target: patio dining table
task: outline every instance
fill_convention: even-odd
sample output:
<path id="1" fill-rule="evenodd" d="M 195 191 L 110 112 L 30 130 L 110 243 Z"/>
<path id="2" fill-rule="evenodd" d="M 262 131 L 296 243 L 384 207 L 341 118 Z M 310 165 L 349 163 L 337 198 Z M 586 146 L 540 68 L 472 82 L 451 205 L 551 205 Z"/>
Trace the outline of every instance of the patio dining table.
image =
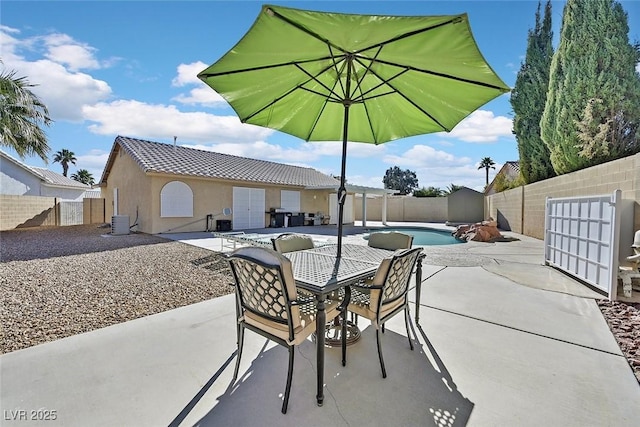
<path id="1" fill-rule="evenodd" d="M 337 245 L 328 245 L 305 250 L 286 253 L 282 254 L 291 260 L 294 278 L 298 287 L 314 294 L 316 298 L 316 312 L 317 382 L 317 406 L 323 406 L 325 331 L 326 316 L 325 307 L 325 301 L 331 293 L 342 287 L 347 287 L 365 279 L 373 276 L 383 259 L 392 255 L 393 251 L 352 244 L 342 244 L 342 256 L 337 258 Z M 416 283 L 419 288 L 421 280 L 421 267 L 419 261 L 416 273 Z"/>

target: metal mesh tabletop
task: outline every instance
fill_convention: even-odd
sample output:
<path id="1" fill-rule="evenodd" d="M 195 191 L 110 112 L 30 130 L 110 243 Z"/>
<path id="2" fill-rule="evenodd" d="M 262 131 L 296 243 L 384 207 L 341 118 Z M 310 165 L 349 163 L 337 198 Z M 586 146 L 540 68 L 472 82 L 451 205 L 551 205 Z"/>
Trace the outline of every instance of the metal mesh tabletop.
<path id="1" fill-rule="evenodd" d="M 342 259 L 347 258 L 354 259 L 379 265 L 384 258 L 393 255 L 393 251 L 386 250 L 362 245 L 352 244 L 346 244 L 342 246 Z M 308 250 L 311 252 L 327 255 L 335 257 L 337 253 L 337 245 L 330 245 L 326 246 L 320 247 Z"/>
<path id="2" fill-rule="evenodd" d="M 330 292 L 342 286 L 349 285 L 357 281 L 370 276 L 374 274 L 377 269 L 379 263 L 374 263 L 351 258 L 342 257 L 338 259 L 333 255 L 319 253 L 314 250 L 306 250 L 302 251 L 290 252 L 283 255 L 291 260 L 294 277 L 298 286 L 316 293 L 325 293 Z"/>

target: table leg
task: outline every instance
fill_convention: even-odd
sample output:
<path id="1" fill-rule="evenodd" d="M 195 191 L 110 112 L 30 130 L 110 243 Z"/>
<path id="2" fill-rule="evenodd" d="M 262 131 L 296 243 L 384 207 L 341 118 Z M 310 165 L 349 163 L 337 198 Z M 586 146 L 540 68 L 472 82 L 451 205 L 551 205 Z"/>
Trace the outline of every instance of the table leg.
<path id="1" fill-rule="evenodd" d="M 415 321 L 417 326 L 419 321 L 420 300 L 421 296 L 422 274 L 422 261 L 424 257 L 424 254 L 420 254 L 418 257 L 416 271 L 416 303 Z"/>
<path id="2" fill-rule="evenodd" d="M 324 360 L 325 334 L 326 314 L 324 300 L 325 299 L 324 295 L 317 295 L 317 308 L 316 331 L 317 361 L 317 405 L 322 407 L 324 398 L 323 390 L 324 382 Z"/>

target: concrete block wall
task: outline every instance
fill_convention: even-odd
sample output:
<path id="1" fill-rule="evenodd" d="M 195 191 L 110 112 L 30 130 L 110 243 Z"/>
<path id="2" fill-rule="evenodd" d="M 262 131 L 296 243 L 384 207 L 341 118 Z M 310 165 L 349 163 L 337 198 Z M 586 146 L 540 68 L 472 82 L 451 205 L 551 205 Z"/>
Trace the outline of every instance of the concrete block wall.
<path id="1" fill-rule="evenodd" d="M 603 195 L 609 195 L 619 188 L 622 192 L 622 198 L 634 201 L 633 230 L 640 230 L 640 154 L 631 156 L 524 186 L 519 188 L 492 195 L 486 197 L 485 206 L 490 215 L 495 217 L 497 208 L 501 207 L 507 221 L 511 224 L 522 222 L 521 232 L 512 227 L 513 231 L 540 239 L 544 239 L 544 217 L 546 198 Z M 521 195 L 516 191 L 521 190 Z"/>
<path id="2" fill-rule="evenodd" d="M 105 216 L 106 209 L 105 202 L 105 198 L 83 198 L 83 224 L 96 224 L 103 223 L 107 222 Z"/>
<path id="3" fill-rule="evenodd" d="M 503 230 L 524 234 L 523 231 L 523 191 L 521 187 L 486 196 L 486 218 L 491 217 L 498 222 L 498 227 Z"/>
<path id="4" fill-rule="evenodd" d="M 56 213 L 56 198 L 52 197 L 13 195 L 0 195 L 0 230 L 8 230 L 25 227 L 46 226 L 55 226 L 57 222 Z"/>

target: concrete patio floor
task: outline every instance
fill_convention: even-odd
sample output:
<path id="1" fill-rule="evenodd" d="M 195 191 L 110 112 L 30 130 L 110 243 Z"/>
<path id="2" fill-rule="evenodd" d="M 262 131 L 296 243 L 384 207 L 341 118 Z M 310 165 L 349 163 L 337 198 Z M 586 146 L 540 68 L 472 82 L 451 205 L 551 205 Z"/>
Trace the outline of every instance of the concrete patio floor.
<path id="1" fill-rule="evenodd" d="M 45 425 L 76 426 L 372 426 L 636 426 L 640 417 L 640 387 L 596 304 L 600 294 L 543 265 L 543 242 L 513 233 L 503 233 L 514 241 L 425 247 L 420 315 L 414 352 L 409 349 L 402 315 L 389 321 L 382 342 L 388 378 L 381 377 L 373 329 L 361 319 L 362 339 L 348 348 L 347 367 L 340 366 L 340 349 L 326 349 L 324 407 L 315 405 L 316 364 L 314 343 L 308 340 L 296 349 L 292 392 L 287 415 L 280 414 L 287 369 L 287 350 L 247 331 L 239 379 L 231 386 L 236 346 L 233 294 L 0 356 L 0 406 L 3 426 L 44 425 L 32 418 L 54 413 L 56 420 Z M 220 250 L 220 241 L 204 233 L 184 233 L 170 236 L 189 244 Z M 319 238 L 333 239 L 335 227 L 303 227 L 288 231 L 321 234 Z M 362 229 L 355 227 L 347 241 L 361 240 Z"/>

